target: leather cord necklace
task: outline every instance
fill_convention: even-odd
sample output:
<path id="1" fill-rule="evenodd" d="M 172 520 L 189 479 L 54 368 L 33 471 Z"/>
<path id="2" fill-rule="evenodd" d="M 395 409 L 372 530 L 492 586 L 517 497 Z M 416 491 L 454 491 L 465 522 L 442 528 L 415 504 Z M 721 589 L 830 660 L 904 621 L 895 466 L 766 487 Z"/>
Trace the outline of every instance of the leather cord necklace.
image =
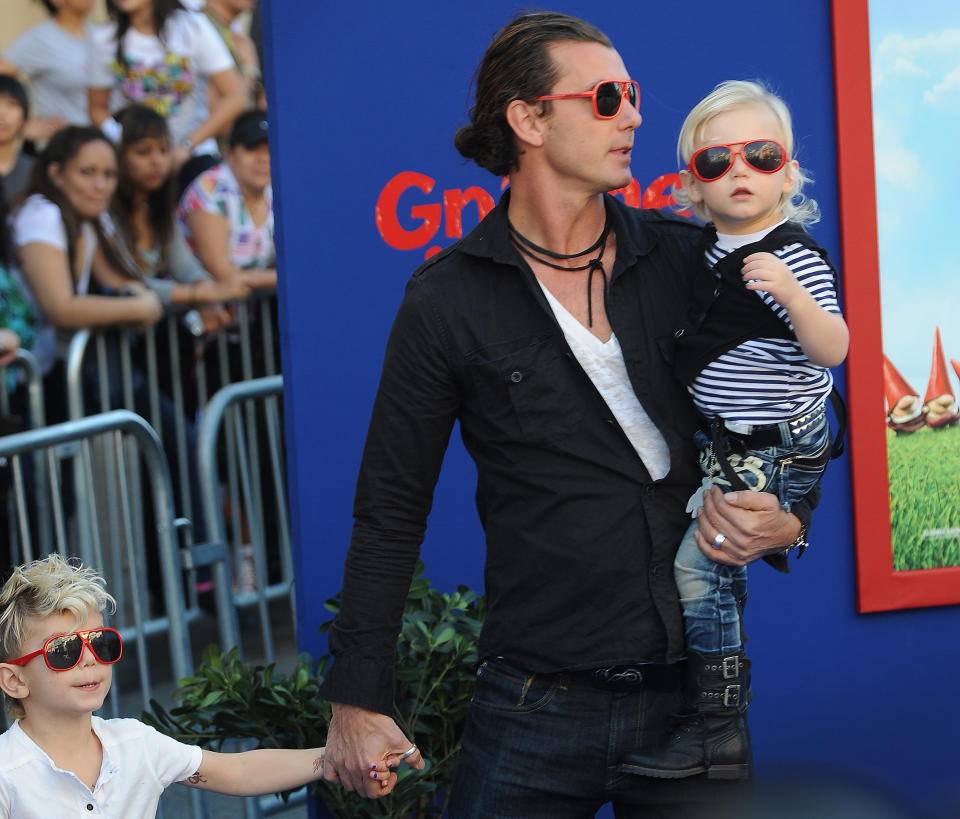
<path id="1" fill-rule="evenodd" d="M 521 234 L 508 219 L 508 228 L 513 242 L 521 253 L 538 262 L 554 269 L 569 272 L 590 271 L 587 278 L 588 312 L 588 326 L 592 326 L 592 279 L 595 272 L 599 272 L 603 279 L 603 292 L 606 299 L 608 280 L 602 263 L 602 259 L 611 227 L 611 223 L 608 214 L 601 234 L 597 241 L 583 251 L 571 254 L 562 254 L 551 251 L 536 244 Z M 599 250 L 596 256 L 580 266 L 566 266 L 550 260 L 575 260 Z"/>

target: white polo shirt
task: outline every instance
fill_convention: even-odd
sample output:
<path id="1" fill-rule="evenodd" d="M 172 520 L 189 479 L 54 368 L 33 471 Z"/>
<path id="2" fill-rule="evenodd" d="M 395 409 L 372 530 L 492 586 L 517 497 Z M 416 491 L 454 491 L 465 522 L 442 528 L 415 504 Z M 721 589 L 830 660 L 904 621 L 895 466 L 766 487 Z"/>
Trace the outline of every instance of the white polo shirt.
<path id="1" fill-rule="evenodd" d="M 0 737 L 0 816 L 21 819 L 41 819 L 77 817 L 110 817 L 114 819 L 138 819 L 155 816 L 160 796 L 165 788 L 194 774 L 200 767 L 202 748 L 184 744 L 164 735 L 134 719 L 104 719 L 92 716 L 92 726 L 103 747 L 102 767 L 93 791 L 73 773 L 56 767 L 50 757 L 29 738 L 17 722 Z"/>

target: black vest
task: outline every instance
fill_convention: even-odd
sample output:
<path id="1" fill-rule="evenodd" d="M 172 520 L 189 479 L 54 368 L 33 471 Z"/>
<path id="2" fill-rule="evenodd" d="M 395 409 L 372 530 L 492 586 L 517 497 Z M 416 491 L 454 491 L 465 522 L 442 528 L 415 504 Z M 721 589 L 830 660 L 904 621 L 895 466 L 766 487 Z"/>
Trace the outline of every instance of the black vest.
<path id="1" fill-rule="evenodd" d="M 837 273 L 826 253 L 799 224 L 787 221 L 756 242 L 745 245 L 719 260 L 712 270 L 707 263 L 705 253 L 717 240 L 716 228 L 710 223 L 703 231 L 698 256 L 705 268 L 704 275 L 696 277 L 688 312 L 677 321 L 672 337 L 657 340 L 666 359 L 673 364 L 676 374 L 684 385 L 689 385 L 707 364 L 745 341 L 756 338 L 778 338 L 795 340 L 796 336 L 762 299 L 757 292 L 747 289 L 741 275 L 744 257 L 757 252 L 773 252 L 791 244 L 799 243 L 820 254 L 833 273 L 835 289 L 837 286 Z"/>

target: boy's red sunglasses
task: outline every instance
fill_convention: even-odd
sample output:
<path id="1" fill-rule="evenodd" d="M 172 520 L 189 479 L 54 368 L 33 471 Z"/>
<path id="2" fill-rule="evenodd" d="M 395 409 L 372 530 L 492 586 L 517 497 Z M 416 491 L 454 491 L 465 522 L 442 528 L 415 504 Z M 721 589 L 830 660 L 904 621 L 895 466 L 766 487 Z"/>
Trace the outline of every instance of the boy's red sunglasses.
<path id="1" fill-rule="evenodd" d="M 22 666 L 37 656 L 42 655 L 48 668 L 55 671 L 70 670 L 79 664 L 84 646 L 88 647 L 98 661 L 103 664 L 114 664 L 122 657 L 122 640 L 120 634 L 115 629 L 105 627 L 55 636 L 46 640 L 42 648 L 20 658 L 6 661 L 9 663 Z"/>
<path id="2" fill-rule="evenodd" d="M 609 81 L 598 82 L 591 91 L 585 92 L 539 96 L 531 101 L 545 101 L 580 98 L 588 98 L 592 100 L 594 115 L 600 119 L 613 119 L 619 114 L 622 106 L 623 99 L 627 99 L 634 108 L 639 109 L 640 94 L 639 87 L 636 81 L 629 80 L 621 81 Z"/>
<path id="3" fill-rule="evenodd" d="M 748 166 L 762 173 L 775 173 L 783 167 L 787 159 L 787 153 L 783 145 L 772 139 L 765 139 L 738 143 L 724 144 L 709 146 L 696 151 L 687 167 L 699 180 L 706 182 L 714 181 L 722 177 L 732 168 L 736 156 L 739 155 Z"/>

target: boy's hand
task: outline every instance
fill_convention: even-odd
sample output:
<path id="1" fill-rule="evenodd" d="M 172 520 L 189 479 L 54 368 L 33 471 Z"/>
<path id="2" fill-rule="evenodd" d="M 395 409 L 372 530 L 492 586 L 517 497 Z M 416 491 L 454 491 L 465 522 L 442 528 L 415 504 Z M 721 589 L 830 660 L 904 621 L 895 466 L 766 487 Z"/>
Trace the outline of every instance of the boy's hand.
<path id="1" fill-rule="evenodd" d="M 742 277 L 748 290 L 762 290 L 768 292 L 780 306 L 788 310 L 797 296 L 806 292 L 794 275 L 784 262 L 772 253 L 760 252 L 745 257 L 742 272 Z"/>

